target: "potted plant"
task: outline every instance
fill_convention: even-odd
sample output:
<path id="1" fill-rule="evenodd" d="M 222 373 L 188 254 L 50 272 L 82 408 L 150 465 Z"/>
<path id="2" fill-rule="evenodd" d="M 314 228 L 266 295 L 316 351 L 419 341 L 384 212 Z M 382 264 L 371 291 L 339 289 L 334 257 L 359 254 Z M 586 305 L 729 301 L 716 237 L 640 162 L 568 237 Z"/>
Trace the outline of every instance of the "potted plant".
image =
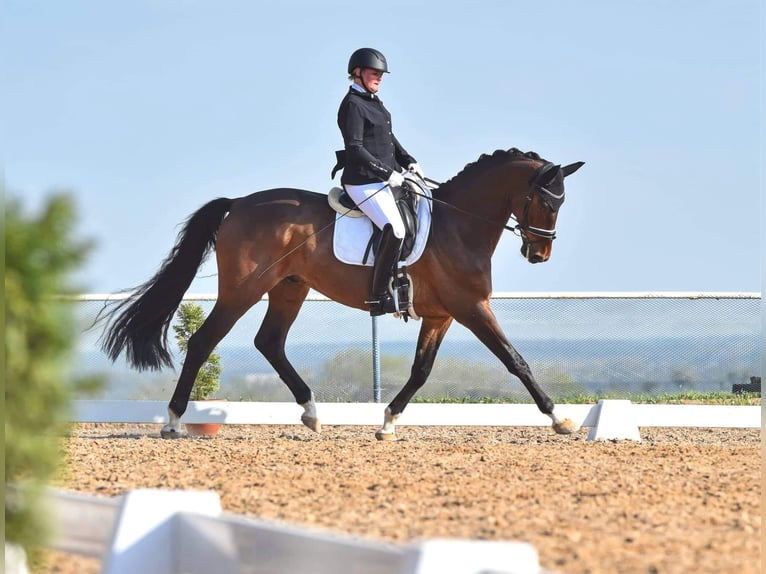
<path id="1" fill-rule="evenodd" d="M 195 380 L 189 399 L 193 401 L 212 400 L 221 400 L 210 397 L 220 388 L 220 376 L 222 368 L 220 362 L 220 357 L 214 349 L 200 369 Z M 190 336 L 201 327 L 205 319 L 205 314 L 202 308 L 197 303 L 187 302 L 180 305 L 177 312 L 178 323 L 173 325 L 176 340 L 180 351 L 184 353 L 188 352 L 188 344 Z M 185 423 L 186 429 L 191 436 L 214 436 L 220 428 L 220 423 Z"/>

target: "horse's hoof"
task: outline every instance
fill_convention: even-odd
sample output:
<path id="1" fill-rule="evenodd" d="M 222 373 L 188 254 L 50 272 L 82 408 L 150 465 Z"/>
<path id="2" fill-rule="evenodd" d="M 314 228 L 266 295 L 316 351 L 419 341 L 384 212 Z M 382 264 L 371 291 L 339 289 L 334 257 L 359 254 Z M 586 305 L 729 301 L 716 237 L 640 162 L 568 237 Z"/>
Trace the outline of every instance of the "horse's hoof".
<path id="1" fill-rule="evenodd" d="M 565 435 L 572 434 L 579 430 L 579 426 L 570 419 L 565 419 L 557 424 L 553 424 L 552 426 L 554 430 L 557 434 L 561 434 Z"/>
<path id="2" fill-rule="evenodd" d="M 306 416 L 305 415 L 300 417 L 303 424 L 314 432 L 321 433 L 322 427 L 321 422 L 318 418 L 314 417 Z"/>
<path id="3" fill-rule="evenodd" d="M 162 428 L 160 435 L 162 439 L 176 439 L 182 436 L 181 432 L 174 429 L 166 429 Z"/>
<path id="4" fill-rule="evenodd" d="M 375 436 L 377 440 L 382 441 L 393 441 L 397 440 L 396 432 L 386 432 L 381 429 L 375 432 Z"/>

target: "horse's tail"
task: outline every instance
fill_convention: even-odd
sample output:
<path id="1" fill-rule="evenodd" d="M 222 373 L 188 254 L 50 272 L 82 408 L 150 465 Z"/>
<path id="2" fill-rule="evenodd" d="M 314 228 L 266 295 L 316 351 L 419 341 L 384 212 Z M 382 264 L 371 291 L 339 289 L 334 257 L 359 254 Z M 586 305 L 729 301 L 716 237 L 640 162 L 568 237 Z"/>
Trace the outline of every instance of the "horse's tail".
<path id="1" fill-rule="evenodd" d="M 186 291 L 191 284 L 199 267 L 215 245 L 219 228 L 234 200 L 226 198 L 218 198 L 206 204 L 189 217 L 177 238 L 175 245 L 154 277 L 139 287 L 104 316 L 109 323 L 102 337 L 102 348 L 113 362 L 125 349 L 127 359 L 132 366 L 139 370 L 158 370 L 164 366 L 172 366 L 172 360 L 167 348 L 167 336 L 169 325 Z"/>

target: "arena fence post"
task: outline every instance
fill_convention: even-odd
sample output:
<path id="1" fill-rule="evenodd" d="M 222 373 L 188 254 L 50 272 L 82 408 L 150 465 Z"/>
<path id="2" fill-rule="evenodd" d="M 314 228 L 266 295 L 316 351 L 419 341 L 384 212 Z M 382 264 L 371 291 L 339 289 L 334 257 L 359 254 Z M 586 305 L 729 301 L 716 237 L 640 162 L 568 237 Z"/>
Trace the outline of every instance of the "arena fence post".
<path id="1" fill-rule="evenodd" d="M 372 347 L 373 369 L 373 395 L 375 403 L 381 403 L 380 371 L 380 345 L 378 335 L 378 328 L 377 316 L 372 316 Z"/>

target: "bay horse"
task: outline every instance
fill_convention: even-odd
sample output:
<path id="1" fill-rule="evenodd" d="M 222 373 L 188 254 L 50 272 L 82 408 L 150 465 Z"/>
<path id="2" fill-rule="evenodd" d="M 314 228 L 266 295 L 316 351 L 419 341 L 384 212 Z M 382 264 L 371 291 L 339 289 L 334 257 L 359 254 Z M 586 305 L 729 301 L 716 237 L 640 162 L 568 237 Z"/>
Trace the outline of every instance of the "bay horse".
<path id="1" fill-rule="evenodd" d="M 196 375 L 211 352 L 242 316 L 268 293 L 268 309 L 253 344 L 263 354 L 304 409 L 300 420 L 315 432 L 321 430 L 313 393 L 285 356 L 285 338 L 311 288 L 346 306 L 367 310 L 372 268 L 341 263 L 333 254 L 332 226 L 336 216 L 325 194 L 290 188 L 263 190 L 237 199 L 217 198 L 204 205 L 188 218 L 172 249 L 154 276 L 103 315 L 107 322 L 102 338 L 102 348 L 113 361 L 124 351 L 129 363 L 138 370 L 158 370 L 173 363 L 167 347 L 168 326 L 205 257 L 215 249 L 218 269 L 218 295 L 214 307 L 200 329 L 191 336 L 180 376 L 168 407 L 169 421 L 162 429 L 162 437 L 178 437 Z M 574 421 L 557 417 L 552 401 L 536 381 L 528 365 L 504 335 L 488 303 L 492 292 L 491 258 L 505 228 L 520 235 L 522 256 L 530 263 L 546 262 L 550 257 L 559 208 L 564 199 L 564 178 L 583 166 L 583 161 L 562 167 L 541 158 L 538 154 L 511 149 L 484 155 L 433 191 L 431 230 L 422 256 L 408 268 L 414 292 L 413 306 L 422 321 L 409 379 L 384 411 L 384 424 L 375 434 L 379 440 L 396 439 L 396 421 L 430 374 L 438 349 L 454 319 L 466 327 L 524 384 L 540 411 L 551 418 L 554 432 L 567 435 L 577 430 Z M 512 217 L 517 223 L 514 228 L 507 225 Z"/>

